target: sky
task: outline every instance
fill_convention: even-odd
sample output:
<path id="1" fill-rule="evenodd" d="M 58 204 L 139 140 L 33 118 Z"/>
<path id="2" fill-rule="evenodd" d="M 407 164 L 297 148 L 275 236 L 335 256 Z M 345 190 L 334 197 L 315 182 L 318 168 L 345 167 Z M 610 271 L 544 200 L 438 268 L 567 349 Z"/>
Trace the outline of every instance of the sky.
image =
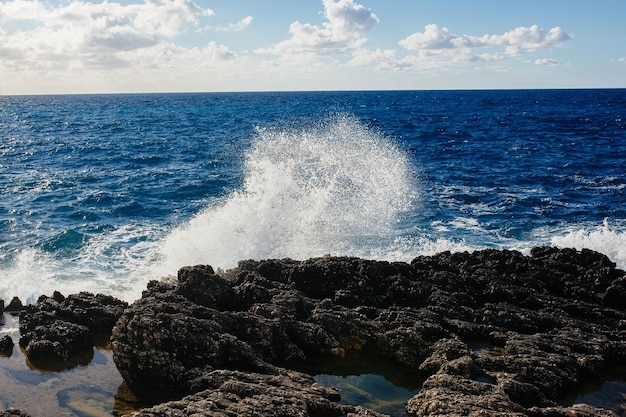
<path id="1" fill-rule="evenodd" d="M 281 0 L 0 0 L 0 94 L 43 94 L 244 91 L 503 89 L 536 88 L 626 88 L 626 0 L 613 0 Z"/>

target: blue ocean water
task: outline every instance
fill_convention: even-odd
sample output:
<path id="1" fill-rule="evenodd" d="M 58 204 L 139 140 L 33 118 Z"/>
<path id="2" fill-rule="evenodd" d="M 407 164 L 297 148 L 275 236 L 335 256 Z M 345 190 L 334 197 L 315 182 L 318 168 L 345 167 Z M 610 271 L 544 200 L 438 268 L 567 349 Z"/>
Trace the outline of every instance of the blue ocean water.
<path id="1" fill-rule="evenodd" d="M 131 301 L 138 297 L 148 280 L 174 274 L 182 265 L 204 263 L 227 270 L 243 258 L 305 258 L 327 254 L 407 261 L 420 254 L 496 247 L 526 251 L 537 245 L 589 248 L 605 253 L 622 268 L 626 268 L 626 89 L 606 90 L 410 91 L 154 94 L 26 96 L 0 96 L 0 299 L 18 296 L 27 302 L 58 289 L 65 294 L 83 290 L 106 293 Z"/>

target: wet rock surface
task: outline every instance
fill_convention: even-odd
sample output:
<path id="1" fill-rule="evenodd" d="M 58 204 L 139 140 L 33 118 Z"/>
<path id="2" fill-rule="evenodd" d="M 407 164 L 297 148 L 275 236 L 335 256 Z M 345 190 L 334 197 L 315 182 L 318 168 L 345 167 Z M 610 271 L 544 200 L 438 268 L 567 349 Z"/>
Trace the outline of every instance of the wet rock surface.
<path id="1" fill-rule="evenodd" d="M 179 401 L 173 401 L 134 413 L 133 417 L 206 416 L 284 416 L 368 416 L 377 417 L 381 414 L 359 407 L 340 405 L 336 403 L 340 395 L 332 389 L 317 385 L 310 375 L 284 370 L 272 375 L 238 371 L 216 370 L 203 375 L 201 384 L 204 389 Z"/>
<path id="2" fill-rule="evenodd" d="M 14 344 L 13 340 L 12 339 L 9 335 L 5 335 L 0 337 L 0 356 L 6 356 L 6 357 L 10 356 L 13 350 Z"/>
<path id="3" fill-rule="evenodd" d="M 31 417 L 29 414 L 21 410 L 10 408 L 9 409 L 0 411 L 0 417 Z"/>
<path id="4" fill-rule="evenodd" d="M 4 302 L 2 303 L 3 307 L 3 311 L 12 313 L 13 314 L 19 314 L 20 311 L 24 309 L 24 305 L 23 305 L 21 300 L 17 297 L 13 297 L 11 301 L 10 301 L 8 305 L 4 306 Z"/>
<path id="5" fill-rule="evenodd" d="M 242 261 L 236 269 L 217 275 L 209 265 L 181 268 L 177 282 L 151 282 L 142 298 L 126 309 L 113 330 L 112 344 L 115 363 L 134 393 L 143 398 L 175 401 L 144 410 L 135 415 L 233 415 L 254 409 L 257 415 L 313 416 L 318 415 L 366 415 L 371 411 L 338 405 L 336 394 L 317 386 L 311 378 L 293 371 L 312 358 L 332 358 L 357 350 L 393 360 L 415 371 L 416 378 L 426 378 L 421 390 L 407 405 L 408 415 L 432 416 L 437 415 L 601 416 L 617 414 L 587 405 L 562 406 L 561 399 L 575 392 L 585 382 L 603 378 L 605 370 L 626 363 L 625 275 L 606 256 L 587 250 L 535 248 L 528 257 L 518 252 L 492 250 L 418 257 L 409 264 L 329 257 L 298 261 L 286 260 Z"/>
<path id="6" fill-rule="evenodd" d="M 52 370 L 61 370 L 66 363 L 70 367 L 75 356 L 85 352 L 90 352 L 95 344 L 107 343 L 108 337 L 114 324 L 128 304 L 113 297 L 85 292 L 70 295 L 66 297 L 56 291 L 52 297 L 41 296 L 36 303 L 22 308 L 19 319 L 20 337 L 19 344 L 23 348 L 29 360 L 40 365 L 45 369 L 48 365 L 52 366 Z"/>

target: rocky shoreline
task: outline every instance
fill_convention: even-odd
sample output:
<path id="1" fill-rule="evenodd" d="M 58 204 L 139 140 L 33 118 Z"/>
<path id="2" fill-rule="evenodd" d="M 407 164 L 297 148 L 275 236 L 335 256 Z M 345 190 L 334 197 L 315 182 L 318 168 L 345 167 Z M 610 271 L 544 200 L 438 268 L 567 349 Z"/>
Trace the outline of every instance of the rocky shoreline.
<path id="1" fill-rule="evenodd" d="M 311 360 L 329 360 L 358 351 L 400 364 L 424 381 L 418 393 L 405 406 L 408 416 L 609 416 L 626 415 L 626 399 L 611 410 L 584 404 L 564 405 L 564 399 L 576 393 L 583 384 L 604 379 L 607 373 L 626 364 L 626 274 L 605 256 L 592 251 L 545 247 L 533 249 L 529 257 L 515 251 L 493 250 L 416 257 L 411 263 L 389 262 L 330 256 L 302 261 L 285 260 L 241 261 L 236 269 L 224 272 L 203 265 L 181 268 L 176 279 L 150 282 L 140 299 L 130 305 L 111 297 L 86 293 L 43 296 L 33 305 L 20 308 L 20 344 L 29 359 L 58 371 L 72 366 L 77 355 L 106 339 L 110 330 L 114 362 L 129 387 L 140 400 L 157 405 L 134 412 L 131 416 L 345 416 L 376 416 L 381 414 L 357 405 L 341 404 L 339 391 L 318 385 L 311 375 L 302 371 Z M 24 411 L 6 410 L 1 415 L 27 415 Z"/>

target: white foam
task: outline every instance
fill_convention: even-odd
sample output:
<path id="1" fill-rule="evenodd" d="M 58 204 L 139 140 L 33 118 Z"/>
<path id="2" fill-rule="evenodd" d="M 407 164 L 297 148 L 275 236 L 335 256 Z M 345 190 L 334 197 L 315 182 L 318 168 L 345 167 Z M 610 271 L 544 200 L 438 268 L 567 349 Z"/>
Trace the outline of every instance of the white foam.
<path id="1" fill-rule="evenodd" d="M 479 249 L 483 249 L 485 247 L 468 244 L 464 239 L 452 239 L 425 235 L 423 236 L 404 236 L 396 238 L 388 247 L 383 248 L 378 252 L 374 251 L 368 257 L 381 260 L 409 262 L 419 255 L 430 256 L 446 251 L 455 252 L 472 252 Z"/>
<path id="2" fill-rule="evenodd" d="M 478 231 L 485 232 L 485 230 L 480 224 L 478 220 L 474 218 L 462 217 L 458 217 L 451 221 L 450 225 L 457 229 L 474 231 Z"/>
<path id="3" fill-rule="evenodd" d="M 408 262 L 418 255 L 430 255 L 448 250 L 452 252 L 469 251 L 491 247 L 520 250 L 526 254 L 532 246 L 543 245 L 594 249 L 605 254 L 621 268 L 626 270 L 626 224 L 613 222 L 536 229 L 524 238 L 508 238 L 471 214 L 430 221 L 430 226 L 421 224 L 419 176 L 408 157 L 391 139 L 351 117 L 340 114 L 316 124 L 258 130 L 250 149 L 245 155 L 244 186 L 220 199 L 216 199 L 192 218 L 170 230 L 160 224 L 130 224 L 116 227 L 104 233 L 90 236 L 86 244 L 67 258 L 35 248 L 0 248 L 0 297 L 7 301 L 16 295 L 29 304 L 42 294 L 50 295 L 56 289 L 67 295 L 79 291 L 102 292 L 129 301 L 138 299 L 148 280 L 175 274 L 183 265 L 204 264 L 227 269 L 244 259 L 285 258 L 302 259 L 329 254 Z"/>
<path id="4" fill-rule="evenodd" d="M 87 282 L 59 282 L 57 278 L 58 272 L 63 270 L 60 263 L 47 253 L 33 248 L 27 248 L 16 252 L 7 266 L 0 269 L 3 278 L 0 282 L 0 296 L 7 302 L 16 295 L 24 303 L 33 303 L 42 294 L 50 294 L 56 290 L 60 291 L 75 292 L 88 289 L 86 288 L 91 285 Z"/>
<path id="5" fill-rule="evenodd" d="M 62 256 L 33 247 L 9 250 L 5 248 L 1 249 L 0 264 L 0 298 L 7 302 L 16 295 L 24 303 L 33 303 L 41 294 L 50 295 L 56 290 L 66 295 L 83 291 L 109 294 L 128 301 L 133 301 L 139 297 L 148 280 L 161 277 L 151 267 L 158 253 L 156 239 L 149 240 L 148 236 L 155 236 L 157 229 L 148 227 L 127 225 L 94 237 L 73 256 Z"/>
<path id="6" fill-rule="evenodd" d="M 591 249 L 602 253 L 608 256 L 612 261 L 616 263 L 618 268 L 626 269 L 626 227 L 610 224 L 609 220 L 605 220 L 602 225 L 591 225 L 579 228 L 552 237 L 551 242 L 554 245 L 560 247 L 572 247 L 580 250 L 584 248 Z"/>
<path id="7" fill-rule="evenodd" d="M 407 156 L 388 138 L 350 117 L 341 115 L 304 128 L 259 129 L 251 150 L 246 155 L 244 184 L 242 190 L 234 192 L 222 201 L 212 205 L 172 232 L 162 243 L 163 268 L 171 271 L 188 264 L 205 263 L 224 268 L 235 266 L 238 260 L 287 257 L 300 259 L 327 254 L 361 255 L 392 241 L 397 235 L 402 214 L 414 208 L 419 194 L 415 185 L 416 173 Z"/>
<path id="8" fill-rule="evenodd" d="M 208 264 L 226 269 L 233 267 L 242 259 L 283 258 L 303 259 L 327 254 L 369 257 L 411 259 L 416 253 L 413 247 L 397 241 L 402 232 L 404 214 L 415 209 L 419 194 L 416 184 L 417 175 L 407 156 L 389 138 L 348 116 L 335 116 L 314 125 L 258 130 L 251 149 L 245 154 L 244 187 L 214 202 L 183 224 L 168 231 L 163 225 L 139 224 L 118 226 L 102 234 L 90 235 L 86 243 L 74 253 L 57 254 L 36 248 L 0 248 L 0 297 L 6 300 L 18 295 L 23 302 L 32 303 L 42 294 L 50 295 L 55 290 L 68 294 L 80 291 L 101 292 L 131 301 L 139 297 L 147 281 L 176 273 L 181 266 L 193 264 Z"/>

